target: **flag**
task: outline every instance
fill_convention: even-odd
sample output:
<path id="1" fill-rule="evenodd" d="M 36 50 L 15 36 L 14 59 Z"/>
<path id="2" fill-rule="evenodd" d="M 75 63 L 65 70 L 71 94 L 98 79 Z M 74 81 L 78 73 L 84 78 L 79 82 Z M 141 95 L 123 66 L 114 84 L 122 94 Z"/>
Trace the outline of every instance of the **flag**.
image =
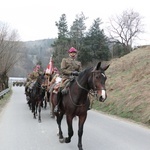
<path id="1" fill-rule="evenodd" d="M 51 55 L 50 60 L 45 72 L 47 74 L 52 74 L 54 70 L 54 66 L 52 57 Z"/>

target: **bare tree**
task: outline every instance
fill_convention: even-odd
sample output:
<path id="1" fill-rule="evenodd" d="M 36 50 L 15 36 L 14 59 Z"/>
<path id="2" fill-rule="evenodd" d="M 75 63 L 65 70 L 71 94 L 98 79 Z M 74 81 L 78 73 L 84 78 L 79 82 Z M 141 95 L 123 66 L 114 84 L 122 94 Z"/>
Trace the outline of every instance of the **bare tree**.
<path id="1" fill-rule="evenodd" d="M 11 30 L 7 24 L 0 22 L 0 76 L 1 82 L 0 84 L 4 84 L 6 88 L 8 85 L 8 77 L 7 75 L 10 70 L 18 60 L 20 58 L 19 53 L 19 51 L 21 47 L 21 42 L 18 41 L 18 34 L 16 30 Z"/>
<path id="2" fill-rule="evenodd" d="M 108 29 L 111 39 L 115 39 L 115 40 L 123 45 L 129 53 L 132 49 L 132 47 L 133 41 L 138 38 L 138 36 L 139 34 L 144 32 L 143 28 L 142 19 L 143 19 L 139 14 L 138 12 L 134 12 L 133 10 L 125 10 L 127 11 L 123 11 L 123 13 L 119 16 L 113 17 L 109 19 L 110 27 L 109 25 Z"/>

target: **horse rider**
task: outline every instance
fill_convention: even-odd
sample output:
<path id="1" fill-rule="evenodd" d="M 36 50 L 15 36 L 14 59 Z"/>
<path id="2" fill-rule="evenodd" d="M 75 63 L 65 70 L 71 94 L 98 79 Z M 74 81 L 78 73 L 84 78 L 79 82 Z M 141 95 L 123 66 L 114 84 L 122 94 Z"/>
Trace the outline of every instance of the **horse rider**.
<path id="1" fill-rule="evenodd" d="M 58 112 L 59 105 L 61 100 L 62 94 L 67 94 L 67 87 L 69 87 L 70 83 L 74 78 L 74 76 L 78 76 L 80 71 L 82 70 L 82 67 L 81 62 L 76 60 L 77 58 L 77 50 L 73 47 L 71 47 L 68 51 L 69 57 L 67 58 L 63 58 L 61 64 L 62 78 L 59 89 L 57 95 L 57 104 L 54 109 L 54 112 Z"/>
<path id="2" fill-rule="evenodd" d="M 47 73 L 45 69 L 45 82 L 44 87 L 45 85 L 46 89 L 47 95 L 48 93 L 49 92 L 50 92 L 52 84 L 56 83 L 55 82 L 56 77 L 60 76 L 59 75 L 59 72 L 57 68 L 55 66 L 52 72 L 52 73 L 51 75 L 48 71 Z M 49 101 L 48 96 L 48 94 L 47 97 L 47 101 Z"/>
<path id="3" fill-rule="evenodd" d="M 41 68 L 40 65 L 36 65 L 36 66 L 32 73 L 29 74 L 27 78 L 25 89 L 25 93 L 27 93 L 28 86 L 29 87 L 31 87 L 31 89 L 33 85 L 40 74 L 42 73 L 40 69 Z M 33 83 L 33 84 L 32 85 L 32 83 Z"/>
<path id="4" fill-rule="evenodd" d="M 59 73 L 58 69 L 55 67 L 54 68 L 54 72 L 53 70 L 52 78 L 50 84 L 51 85 L 55 83 L 56 79 L 56 78 L 60 76 Z"/>

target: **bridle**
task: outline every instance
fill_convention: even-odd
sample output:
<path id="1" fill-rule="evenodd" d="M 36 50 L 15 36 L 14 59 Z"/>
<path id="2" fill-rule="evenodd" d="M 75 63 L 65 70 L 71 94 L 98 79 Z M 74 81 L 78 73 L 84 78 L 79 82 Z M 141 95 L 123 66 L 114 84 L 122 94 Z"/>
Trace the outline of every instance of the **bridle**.
<path id="1" fill-rule="evenodd" d="M 78 82 L 77 78 L 75 78 L 75 80 L 78 86 L 82 89 L 83 89 L 88 92 L 92 90 L 95 92 L 99 90 L 103 90 L 100 88 L 96 88 L 95 83 L 94 85 L 94 81 L 95 73 L 99 73 L 100 72 L 94 71 L 92 73 L 92 77 L 93 89 L 88 89 L 84 87 Z M 101 73 L 104 77 L 106 75 L 103 73 Z"/>
<path id="2" fill-rule="evenodd" d="M 76 78 L 75 79 L 75 80 L 77 84 L 80 88 L 85 90 L 85 91 L 89 92 L 90 90 L 85 88 L 82 86 L 80 84 Z"/>
<path id="3" fill-rule="evenodd" d="M 101 90 L 103 89 L 96 88 L 95 83 L 94 85 L 94 81 L 95 73 L 99 73 L 97 71 L 93 71 L 92 73 L 92 77 L 93 89 L 88 89 L 84 87 L 78 82 L 77 78 L 75 78 L 75 80 L 78 86 L 82 89 L 86 91 L 91 95 L 97 97 L 97 90 Z M 73 100 L 70 92 L 70 87 L 69 89 L 69 94 L 70 98 L 72 101 L 72 103 L 76 106 L 83 106 L 87 103 L 79 105 L 75 104 Z M 104 73 L 102 73 L 100 74 L 104 75 Z"/>
<path id="4" fill-rule="evenodd" d="M 43 90 L 47 89 L 46 88 L 46 87 L 42 85 L 42 83 L 37 81 L 37 87 Z M 42 78 L 41 80 L 43 80 Z"/>

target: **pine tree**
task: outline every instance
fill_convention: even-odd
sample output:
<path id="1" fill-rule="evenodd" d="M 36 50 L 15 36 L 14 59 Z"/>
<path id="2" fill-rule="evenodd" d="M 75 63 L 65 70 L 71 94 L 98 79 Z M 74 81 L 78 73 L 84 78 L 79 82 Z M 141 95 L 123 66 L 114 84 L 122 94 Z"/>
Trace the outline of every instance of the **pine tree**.
<path id="1" fill-rule="evenodd" d="M 70 29 L 70 42 L 72 46 L 76 48 L 79 52 L 78 55 L 78 59 L 84 64 L 85 61 L 87 61 L 85 57 L 86 52 L 84 43 L 85 33 L 86 28 L 85 24 L 85 20 L 88 18 L 82 13 L 77 15 L 76 16 L 75 20 L 74 20 L 72 25 Z M 86 57 L 88 55 L 87 53 Z M 84 52 L 84 56 L 83 54 Z"/>
<path id="2" fill-rule="evenodd" d="M 110 56 L 110 54 L 107 42 L 107 38 L 104 33 L 104 30 L 102 30 L 101 31 L 100 26 L 102 23 L 100 19 L 101 18 L 97 18 L 94 22 L 90 29 L 89 28 L 89 32 L 87 34 L 86 38 L 86 42 L 92 58 L 95 59 L 104 60 L 108 60 Z"/>
<path id="3" fill-rule="evenodd" d="M 66 19 L 66 15 L 64 14 L 62 14 L 59 21 L 57 22 L 55 22 L 56 27 L 57 25 L 58 31 L 58 38 L 54 43 L 52 46 L 54 49 L 53 60 L 54 58 L 55 66 L 58 66 L 56 67 L 60 68 L 60 63 L 63 57 L 65 57 L 67 51 L 69 46 L 67 45 L 69 45 L 68 42 L 69 41 L 68 36 L 68 27 Z"/>

